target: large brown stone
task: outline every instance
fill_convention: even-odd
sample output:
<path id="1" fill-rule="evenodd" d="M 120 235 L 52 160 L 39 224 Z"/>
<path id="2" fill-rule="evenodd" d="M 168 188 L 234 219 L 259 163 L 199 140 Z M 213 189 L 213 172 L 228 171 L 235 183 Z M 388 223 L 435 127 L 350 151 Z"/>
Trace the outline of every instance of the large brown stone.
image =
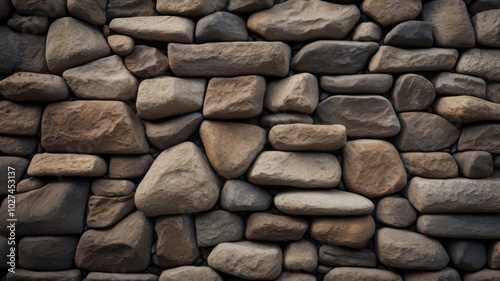
<path id="1" fill-rule="evenodd" d="M 292 58 L 291 65 L 291 69 L 298 72 L 307 72 L 321 74 L 353 74 L 365 68 L 371 56 L 376 52 L 379 46 L 376 42 L 356 42 L 332 40 L 319 40 L 305 46 Z"/>
<path id="2" fill-rule="evenodd" d="M 153 262 L 160 267 L 174 267 L 184 265 L 190 265 L 199 257 L 200 253 L 197 246 L 195 228 L 193 219 L 188 215 L 177 215 L 175 216 L 169 216 L 159 217 L 156 221 L 155 230 L 158 236 L 158 239 L 156 243 L 156 253 L 153 257 Z"/>
<path id="3" fill-rule="evenodd" d="M 319 96 L 318 82 L 316 77 L 309 73 L 302 73 L 280 80 L 269 83 L 265 97 L 264 105 L 270 112 L 289 112 L 287 111 L 311 114 L 315 110 L 318 102 Z"/>
<path id="4" fill-rule="evenodd" d="M 78 176 L 79 177 L 96 177 L 105 176 L 107 169 L 107 164 L 105 160 L 99 156 L 82 154 L 70 154 L 43 153 L 34 155 L 27 172 L 28 176 L 47 176 L 70 177 Z"/>
<path id="5" fill-rule="evenodd" d="M 420 13 L 422 9 L 422 4 L 420 0 L 364 0 L 361 6 L 362 11 L 368 15 L 383 26 L 387 26 L 395 24 L 401 22 L 411 20 L 417 17 Z"/>
<path id="6" fill-rule="evenodd" d="M 406 112 L 398 114 L 398 116 L 401 126 L 401 130 L 394 140 L 394 144 L 400 151 L 420 151 L 425 152 L 438 151 L 451 146 L 455 143 L 461 133 L 456 127 L 445 119 L 437 115 L 424 112 Z"/>
<path id="7" fill-rule="evenodd" d="M 59 76 L 49 74 L 45 74 L 26 72 L 16 72 L 16 73 L 0 81 L 0 92 L 2 96 L 12 101 L 19 102 L 50 102 L 64 100 L 69 97 L 69 90 L 68 86 L 63 79 Z"/>
<path id="8" fill-rule="evenodd" d="M 365 246 L 372 237 L 375 231 L 375 223 L 373 219 L 369 214 L 364 216 L 342 217 L 314 218 L 311 224 L 310 234 L 312 238 L 320 242 L 354 248 L 361 248 Z"/>
<path id="9" fill-rule="evenodd" d="M 372 140 L 365 139 L 347 142 L 343 150 L 343 175 L 344 183 L 349 190 L 367 197 L 373 198 L 395 193 L 402 189 L 405 186 L 407 178 L 405 169 L 396 149 L 391 143 L 380 140 Z"/>
<path id="10" fill-rule="evenodd" d="M 276 150 L 293 151 L 302 151 L 306 150 L 319 151 L 332 151 L 340 149 L 343 147 L 346 141 L 346 128 L 342 125 L 319 125 L 297 124 L 285 124 L 272 127 L 269 133 L 269 142 Z"/>
<path id="11" fill-rule="evenodd" d="M 112 227 L 100 230 L 87 230 L 81 237 L 76 252 L 75 260 L 77 267 L 83 269 L 91 271 L 124 273 L 127 272 L 136 272 L 145 270 L 149 265 L 151 257 L 150 253 L 153 237 L 152 223 L 138 211 L 131 214 Z"/>
<path id="12" fill-rule="evenodd" d="M 249 30 L 265 38 L 270 41 L 308 41 L 316 39 L 343 39 L 350 31 L 358 21 L 360 17 L 360 13 L 356 6 L 352 5 L 339 5 L 326 2 L 316 1 L 294 0 L 279 4 L 269 9 L 252 14 L 249 18 L 247 23 Z"/>
<path id="13" fill-rule="evenodd" d="M 278 241 L 289 241 L 300 240 L 305 233 L 308 227 L 308 222 L 304 219 L 266 213 L 253 213 L 246 218 L 246 228 L 245 235 L 246 239 L 251 240 Z"/>
<path id="14" fill-rule="evenodd" d="M 370 137 L 378 138 L 385 137 L 390 137 L 396 135 L 400 130 L 400 126 L 393 108 L 389 100 L 380 96 L 362 96 L 340 95 L 334 95 L 319 103 L 316 112 L 317 119 L 319 124 L 338 124 L 346 126 L 347 136 L 355 138 Z"/>
<path id="15" fill-rule="evenodd" d="M 63 152 L 109 154 L 139 154 L 148 152 L 149 146 L 146 140 L 143 126 L 140 121 L 131 108 L 122 102 L 114 101 L 73 101 L 69 102 L 52 103 L 47 106 L 42 117 L 42 130 L 41 143 L 47 152 Z"/>
<path id="16" fill-rule="evenodd" d="M 220 175 L 227 179 L 237 178 L 245 173 L 259 153 L 261 152 L 265 145 L 266 139 L 266 134 L 265 130 L 257 126 L 242 123 L 207 121 L 202 122 L 200 129 L 200 136 L 207 156 L 212 166 L 217 172 Z"/>
<path id="17" fill-rule="evenodd" d="M 41 106 L 32 104 L 20 104 L 7 101 L 0 101 L 0 116 L 3 116 L 0 120 L 0 134 L 13 135 L 34 136 L 37 134 L 40 127 L 40 121 L 43 109 Z"/>
<path id="18" fill-rule="evenodd" d="M 328 153 L 316 153 L 269 151 L 265 151 L 258 156 L 249 170 L 247 177 L 251 183 L 261 185 L 282 185 L 305 188 L 335 188 L 340 181 L 341 172 L 340 165 L 336 157 Z M 304 169 L 308 169 L 308 173 L 303 173 Z"/>
<path id="19" fill-rule="evenodd" d="M 458 167 L 454 159 L 449 153 L 443 152 L 431 152 L 427 153 L 417 152 L 408 152 L 406 153 L 401 153 L 400 157 L 408 173 L 417 176 L 428 178 L 453 178 L 458 176 Z"/>
<path id="20" fill-rule="evenodd" d="M 51 73 L 60 74 L 70 68 L 87 63 L 106 56 L 110 55 L 111 51 L 106 41 L 101 32 L 94 26 L 76 19 L 68 17 L 58 19 L 52 23 L 47 34 L 46 57 L 48 67 Z"/>
<path id="21" fill-rule="evenodd" d="M 194 213 L 211 209 L 217 201 L 219 194 L 220 184 L 205 156 L 197 146 L 190 142 L 183 142 L 164 151 L 157 157 L 149 170 L 139 185 L 135 195 L 135 201 L 137 208 L 143 212 L 146 216 L 154 216 L 172 214 Z"/>
<path id="22" fill-rule="evenodd" d="M 478 76 L 485 79 L 497 81 L 500 81 L 500 69 L 498 66 L 500 63 L 500 49 L 481 49 L 475 48 L 466 51 L 461 54 L 457 64 L 456 69 L 457 73 L 466 74 L 474 76 Z"/>
<path id="23" fill-rule="evenodd" d="M 423 49 L 405 49 L 388 46 L 381 46 L 372 58 L 369 64 L 369 68 L 370 72 L 379 73 L 393 73 L 414 72 L 447 70 L 451 70 L 456 64 L 458 57 L 458 51 L 454 49 L 433 48 Z"/>
<path id="24" fill-rule="evenodd" d="M 224 43 L 208 43 L 199 45 L 193 44 L 190 45 L 173 43 L 168 45 L 169 65 L 176 76 L 230 76 L 247 75 L 286 76 L 289 70 L 289 64 L 291 52 L 290 47 L 281 42 L 226 42 Z"/>
<path id="25" fill-rule="evenodd" d="M 475 97 L 463 95 L 465 96 L 461 96 L 443 97 L 438 99 L 434 105 L 435 112 L 452 122 L 461 123 L 471 123 L 483 121 L 500 121 L 500 104 L 499 104 Z"/>

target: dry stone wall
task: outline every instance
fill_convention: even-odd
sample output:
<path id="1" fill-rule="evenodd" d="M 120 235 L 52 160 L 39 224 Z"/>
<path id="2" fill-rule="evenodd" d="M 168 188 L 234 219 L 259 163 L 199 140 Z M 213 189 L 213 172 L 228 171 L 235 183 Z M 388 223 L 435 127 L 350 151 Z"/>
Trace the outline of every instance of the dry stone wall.
<path id="1" fill-rule="evenodd" d="M 500 0 L 99 0 L 0 0 L 0 197 L 0 265 L 6 281 L 215 281 L 219 280 L 342 281 L 500 281 Z"/>

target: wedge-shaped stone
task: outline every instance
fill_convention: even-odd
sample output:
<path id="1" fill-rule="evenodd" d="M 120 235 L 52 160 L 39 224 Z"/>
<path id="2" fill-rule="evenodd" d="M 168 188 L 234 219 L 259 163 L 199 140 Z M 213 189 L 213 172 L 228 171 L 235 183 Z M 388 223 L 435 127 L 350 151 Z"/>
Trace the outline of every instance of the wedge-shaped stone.
<path id="1" fill-rule="evenodd" d="M 138 79 L 128 71 L 120 56 L 115 55 L 106 58 L 100 59 L 78 67 L 67 70 L 62 74 L 74 94 L 81 99 L 123 100 L 124 101 L 135 99 L 137 92 L 138 84 Z"/>
<path id="2" fill-rule="evenodd" d="M 266 140 L 266 134 L 265 130 L 257 126 L 241 123 L 226 122 L 204 121 L 200 128 L 200 136 L 207 156 L 210 162 L 218 174 L 228 179 L 237 178 L 245 173 L 259 153 L 263 150 Z"/>
<path id="3" fill-rule="evenodd" d="M 18 72 L 0 81 L 0 92 L 3 97 L 12 101 L 22 102 L 26 102 L 30 101 L 35 102 L 50 102 L 64 100 L 69 97 L 69 88 L 65 81 L 61 77 L 56 75 L 25 72 Z"/>
<path id="4" fill-rule="evenodd" d="M 500 68 L 497 66 L 500 65 L 500 49 L 479 49 L 475 48 L 466 51 L 460 55 L 456 68 L 457 73 L 466 74 L 480 77 L 489 80 L 500 81 Z"/>
<path id="5" fill-rule="evenodd" d="M 203 43 L 215 41 L 225 42 L 238 41 L 247 41 L 248 37 L 246 22 L 243 18 L 228 12 L 219 11 L 204 17 L 198 21 L 196 25 L 195 37 L 197 43 Z"/>
<path id="6" fill-rule="evenodd" d="M 397 23 L 413 19 L 417 17 L 420 13 L 422 9 L 422 4 L 420 0 L 364 0 L 361 6 L 362 11 L 379 23 L 384 26 L 388 26 Z"/>
<path id="7" fill-rule="evenodd" d="M 337 95 L 330 97 L 318 104 L 316 114 L 319 124 L 339 124 L 345 126 L 347 136 L 356 138 L 367 137 L 390 137 L 396 135 L 400 130 L 400 125 L 390 101 L 383 97 L 379 96 L 359 96 Z"/>
<path id="8" fill-rule="evenodd" d="M 376 256 L 374 252 L 370 249 L 366 248 L 360 249 L 354 249 L 346 247 L 333 245 L 322 245 L 319 249 L 318 255 L 320 264 L 335 267 L 345 266 L 370 267 L 375 267 L 377 264 Z"/>
<path id="9" fill-rule="evenodd" d="M 452 122 L 465 123 L 470 123 L 484 121 L 500 121 L 500 104 L 484 100 L 476 97 L 468 96 L 455 96 L 451 97 L 445 97 L 437 99 L 434 108 L 435 112 Z"/>
<path id="10" fill-rule="evenodd" d="M 386 141 L 378 140 L 361 139 L 347 142 L 343 150 L 343 175 L 344 183 L 350 191 L 372 198 L 383 196 L 397 192 L 403 188 L 406 183 L 407 178 L 405 169 L 396 149 L 392 144 Z"/>
<path id="11" fill-rule="evenodd" d="M 435 90 L 432 83 L 423 76 L 415 74 L 404 74 L 397 79 L 395 83 L 390 97 L 395 111 L 397 112 L 410 111 L 415 111 L 427 109 L 432 103 L 436 95 Z"/>
<path id="12" fill-rule="evenodd" d="M 341 125 L 319 125 L 297 124 L 283 124 L 272 127 L 269 133 L 269 141 L 273 147 L 278 150 L 291 151 L 302 151 L 306 150 L 319 151 L 332 151 L 340 149 L 343 147 L 346 141 L 346 128 Z"/>
<path id="13" fill-rule="evenodd" d="M 189 45 L 181 44 L 168 44 L 168 51 L 170 67 L 176 76 L 227 76 L 250 75 L 279 76 L 283 77 L 288 74 L 291 51 L 289 46 L 281 42 L 227 42 L 223 43 L 208 43 L 199 45 L 193 44 Z"/>
<path id="14" fill-rule="evenodd" d="M 474 27 L 477 42 L 482 45 L 496 48 L 500 48 L 500 13 L 499 9 L 494 9 L 486 11 L 476 14 L 472 19 L 472 23 Z"/>
<path id="15" fill-rule="evenodd" d="M 500 239 L 500 234 L 498 231 L 498 225 L 500 225 L 500 216 L 497 214 L 455 214 L 451 215 L 443 214 L 435 214 L 431 215 L 421 215 L 418 219 L 416 225 L 419 232 L 429 236 L 452 238 L 471 239 Z"/>
<path id="16" fill-rule="evenodd" d="M 300 240 L 305 233 L 308 227 L 308 222 L 304 219 L 266 213 L 253 213 L 246 218 L 246 223 L 245 238 L 249 240 L 279 241 L 293 241 Z"/>
<path id="17" fill-rule="evenodd" d="M 223 209 L 234 212 L 245 211 L 265 211 L 271 205 L 272 197 L 269 192 L 257 186 L 251 184 L 245 181 L 237 180 L 227 180 L 220 194 L 220 204 Z"/>
<path id="18" fill-rule="evenodd" d="M 129 272 L 137 272 L 145 270 L 148 266 L 151 258 L 150 253 L 153 237 L 152 223 L 138 211 L 131 214 L 117 224 L 110 228 L 99 230 L 87 230 L 81 237 L 76 252 L 75 261 L 78 268 L 93 271 L 122 273 Z"/>
<path id="19" fill-rule="evenodd" d="M 470 178 L 484 178 L 489 177 L 492 175 L 494 167 L 493 166 L 493 160 L 492 156 L 489 152 L 483 151 L 466 151 L 464 152 L 458 152 L 453 154 L 454 159 L 455 159 L 460 171 L 465 177 Z"/>
<path id="20" fill-rule="evenodd" d="M 369 93 L 382 94 L 388 92 L 392 85 L 393 81 L 393 76 L 386 74 L 362 74 L 358 75 L 352 75 L 330 76 L 322 76 L 320 79 L 321 88 L 335 94 L 345 93 L 346 94 L 350 93 L 354 94 Z"/>
<path id="21" fill-rule="evenodd" d="M 433 41 L 433 33 L 432 26 L 426 22 L 420 21 L 408 21 L 399 24 L 392 29 L 387 34 L 384 40 L 384 44 L 389 45 L 404 47 L 419 47 L 428 48 L 432 47 Z"/>
<path id="22" fill-rule="evenodd" d="M 283 185 L 295 187 L 310 188 L 335 188 L 340 181 L 341 173 L 340 165 L 336 157 L 328 153 L 314 153 L 269 151 L 265 151 L 260 154 L 254 162 L 248 173 L 248 179 L 252 184 L 269 185 Z M 309 173 L 302 173 L 306 169 Z"/>
<path id="23" fill-rule="evenodd" d="M 87 226 L 91 228 L 104 228 L 109 227 L 120 221 L 123 218 L 130 213 L 135 209 L 134 198 L 134 193 L 128 195 L 117 197 L 112 197 L 100 196 L 94 195 L 90 196 L 88 205 L 89 209 L 87 217 Z"/>
<path id="24" fill-rule="evenodd" d="M 439 74 L 433 78 L 433 83 L 437 94 L 444 95 L 466 95 L 475 96 L 479 98 L 486 98 L 486 83 L 483 79 L 471 76 L 447 72 L 439 73 Z"/>
<path id="25" fill-rule="evenodd" d="M 368 268 L 350 267 L 339 267 L 335 268 L 326 274 L 323 280 L 326 281 L 348 281 L 352 280 L 363 281 L 403 281 L 403 278 L 397 274 L 393 272 L 386 270 Z"/>
<path id="26" fill-rule="evenodd" d="M 16 234 L 20 236 L 33 235 L 54 235 L 81 234 L 84 229 L 85 214 L 89 188 L 89 183 L 85 181 L 68 181 L 66 182 L 50 183 L 41 188 L 16 195 L 16 217 L 18 220 L 16 224 Z M 7 221 L 8 209 L 8 199 L 6 198 L 2 203 L 0 210 L 2 212 L 0 215 L 0 235 L 8 237 Z"/>
<path id="27" fill-rule="evenodd" d="M 475 36 L 472 24 L 468 14 L 466 3 L 462 1 L 452 0 L 436 0 L 425 3 L 422 13 L 422 19 L 432 25 L 433 29 L 434 42 L 437 46 L 455 48 L 472 48 L 475 44 Z"/>
<path id="28" fill-rule="evenodd" d="M 27 172 L 29 176 L 54 176 L 65 177 L 69 176 L 90 177 L 99 177 L 105 175 L 107 170 L 107 163 L 103 158 L 94 155 L 76 154 L 68 154 L 43 153 L 34 155 Z"/>
<path id="29" fill-rule="evenodd" d="M 267 109 L 273 112 L 285 112 L 289 111 L 310 114 L 315 110 L 318 102 L 319 96 L 318 82 L 316 77 L 309 73 L 302 73 L 277 81 L 269 83 L 266 94 L 264 104 Z"/>
<path id="30" fill-rule="evenodd" d="M 114 156 L 110 158 L 109 165 L 109 174 L 110 178 L 134 178 L 142 176 L 146 173 L 153 162 L 154 158 L 149 154 L 144 154 L 142 155 L 134 155 Z"/>
<path id="31" fill-rule="evenodd" d="M 172 214 L 194 213 L 211 209 L 217 201 L 220 188 L 220 184 L 216 176 L 213 172 L 205 156 L 196 145 L 190 142 L 183 142 L 164 151 L 157 157 L 149 170 L 139 185 L 135 195 L 135 201 L 137 208 L 143 212 L 146 216 L 154 216 Z"/>
<path id="32" fill-rule="evenodd" d="M 449 260 L 448 254 L 442 245 L 436 240 L 408 230 L 401 230 L 386 227 L 378 230 L 375 236 L 375 245 L 378 259 L 383 265 L 401 269 L 426 270 L 438 270 L 444 268 L 448 264 Z"/>
<path id="33" fill-rule="evenodd" d="M 212 268 L 230 275 L 246 279 L 261 280 L 272 280 L 278 277 L 281 272 L 283 255 L 279 246 L 272 244 L 243 241 L 242 242 L 226 243 L 221 243 L 214 248 L 208 257 L 208 265 Z"/>
<path id="34" fill-rule="evenodd" d="M 125 58 L 125 64 L 129 71 L 133 74 L 140 77 L 145 78 L 149 78 L 158 76 L 162 74 L 167 71 L 169 67 L 168 58 L 161 52 L 157 48 L 151 47 L 144 45 L 139 45 L 134 47 L 133 51 Z"/>
<path id="35" fill-rule="evenodd" d="M 368 67 L 371 72 L 378 73 L 392 73 L 415 72 L 430 71 L 449 70 L 453 68 L 458 58 L 458 51 L 454 49 L 443 49 L 439 48 L 421 49 L 405 49 L 388 46 L 381 46 L 371 60 Z"/>
<path id="36" fill-rule="evenodd" d="M 343 39 L 350 31 L 358 21 L 360 17 L 360 13 L 355 5 L 339 5 L 326 2 L 301 0 L 294 0 L 279 4 L 269 9 L 252 14 L 249 18 L 247 23 L 249 30 L 264 37 L 270 41 L 308 41 L 321 38 L 326 39 Z"/>
<path id="37" fill-rule="evenodd" d="M 500 189 L 498 188 L 500 184 L 500 179 L 476 179 L 474 180 L 462 178 L 450 179 L 427 179 L 418 177 L 414 177 L 410 182 L 405 192 L 410 202 L 419 212 L 426 213 L 473 213 L 477 212 L 486 213 L 500 213 Z"/>
<path id="38" fill-rule="evenodd" d="M 128 180 L 101 179 L 93 180 L 91 187 L 92 194 L 94 195 L 106 197 L 119 197 L 129 195 L 133 193 L 136 189 L 136 185 L 132 182 Z"/>
<path id="39" fill-rule="evenodd" d="M 47 34 L 46 55 L 47 65 L 51 73 L 60 74 L 70 68 L 87 63 L 106 56 L 110 55 L 111 51 L 101 31 L 96 27 L 76 19 L 69 17 L 66 17 L 55 20 L 51 25 Z"/>
<path id="40" fill-rule="evenodd" d="M 462 133 L 458 142 L 458 150 L 463 151 L 470 150 L 485 151 L 489 152 L 493 154 L 500 154 L 500 125 L 496 124 L 484 124 L 475 126 L 465 127 L 462 131 Z"/>
<path id="41" fill-rule="evenodd" d="M 374 207 L 373 203 L 368 199 L 357 194 L 338 190 L 330 190 L 326 191 L 286 191 L 278 193 L 274 198 L 275 205 L 281 212 L 292 215 L 311 216 L 340 216 L 363 215 L 370 214 Z"/>
<path id="42" fill-rule="evenodd" d="M 309 44 L 305 46 L 292 58 L 291 67 L 294 71 L 301 72 L 306 72 L 322 74 L 352 74 L 357 72 L 366 67 L 369 59 L 375 53 L 379 47 L 378 43 L 370 42 L 357 42 L 328 40 L 321 40 Z"/>
<path id="43" fill-rule="evenodd" d="M 42 130 L 41 143 L 45 150 L 49 152 L 63 152 L 109 154 L 136 154 L 147 153 L 149 150 L 149 146 L 146 140 L 143 126 L 137 116 L 132 109 L 122 102 L 114 101 L 73 101 L 69 102 L 50 103 L 45 109 L 42 119 Z"/>
<path id="44" fill-rule="evenodd" d="M 68 0 L 67 6 L 70 13 L 75 17 L 83 20 L 95 25 L 100 26 L 104 25 L 106 22 L 106 12 L 107 0 L 97 0 L 99 1 L 91 0 Z"/>
<path id="45" fill-rule="evenodd" d="M 20 104 L 7 101 L 0 101 L 0 116 L 3 116 L 0 120 L 0 134 L 30 136 L 34 136 L 38 133 L 40 126 L 40 120 L 42 116 L 43 108 L 42 106 L 33 104 Z"/>
<path id="46" fill-rule="evenodd" d="M 451 155 L 446 152 L 431 152 L 427 153 L 417 152 L 409 152 L 405 153 L 401 153 L 400 156 L 407 171 L 409 173 L 416 176 L 427 178 L 453 178 L 458 176 L 458 168 L 457 164 Z"/>
<path id="47" fill-rule="evenodd" d="M 380 27 L 380 26 L 373 22 L 363 22 L 359 24 L 352 30 L 351 37 L 353 41 L 372 42 L 379 42 L 382 37 L 382 31 Z"/>
<path id="48" fill-rule="evenodd" d="M 394 144 L 400 151 L 420 151 L 425 152 L 438 151 L 451 146 L 454 144 L 460 135 L 460 131 L 452 124 L 445 119 L 437 115 L 424 112 L 406 112 L 398 115 L 401 126 L 401 130 L 394 140 Z"/>
<path id="49" fill-rule="evenodd" d="M 211 78 L 208 84 L 203 107 L 203 115 L 208 118 L 221 119 L 244 119 L 258 116 L 262 111 L 266 89 L 266 82 L 263 76 L 252 75 L 250 76 L 243 76 L 228 78 Z"/>
<path id="50" fill-rule="evenodd" d="M 193 21 L 189 19 L 181 17 L 173 16 L 134 16 L 136 17 L 120 18 L 116 18 L 111 21 L 109 25 L 110 29 L 118 33 L 129 36 L 135 39 L 153 41 L 187 43 L 192 43 L 194 39 L 194 33 L 195 25 Z"/>
<path id="51" fill-rule="evenodd" d="M 158 276 L 151 274 L 131 273 L 127 274 L 123 273 L 111 273 L 95 272 L 91 272 L 86 276 L 85 281 L 158 281 Z"/>
<path id="52" fill-rule="evenodd" d="M 223 281 L 219 274 L 214 270 L 207 266 L 182 266 L 176 268 L 164 270 L 161 274 L 159 280 L 157 276 L 154 281 L 196 281 L 200 280 L 213 281 Z"/>
<path id="53" fill-rule="evenodd" d="M 161 150 L 167 149 L 167 148 L 187 140 L 189 137 L 197 131 L 203 119 L 203 115 L 198 112 L 188 114 L 172 119 L 156 123 L 146 122 L 145 124 L 147 139 L 152 145 Z"/>
<path id="54" fill-rule="evenodd" d="M 335 217 L 316 218 L 312 220 L 310 232 L 311 237 L 316 240 L 323 243 L 349 247 L 352 248 L 363 248 L 372 237 L 375 231 L 375 223 L 373 219 L 369 214 L 364 216 Z"/>
<path id="55" fill-rule="evenodd" d="M 397 196 L 387 196 L 378 201 L 377 206 L 375 212 L 376 219 L 383 224 L 397 228 L 403 228 L 411 226 L 415 222 L 417 218 L 417 213 L 407 199 Z"/>
<path id="56" fill-rule="evenodd" d="M 159 13 L 166 14 L 170 14 L 187 16 L 194 17 L 204 16 L 215 12 L 223 8 L 226 4 L 227 0 L 180 0 L 176 1 L 162 0 L 158 0 L 156 7 Z"/>

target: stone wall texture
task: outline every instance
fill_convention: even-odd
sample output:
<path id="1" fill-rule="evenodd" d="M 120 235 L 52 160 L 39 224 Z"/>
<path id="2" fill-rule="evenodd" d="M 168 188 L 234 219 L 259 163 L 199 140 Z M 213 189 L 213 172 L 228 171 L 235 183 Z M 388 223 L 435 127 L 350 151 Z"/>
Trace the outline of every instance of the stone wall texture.
<path id="1" fill-rule="evenodd" d="M 16 281 L 227 281 L 248 280 L 310 281 L 500 281 L 500 0 L 42 0 L 0 0 L 0 279 Z"/>

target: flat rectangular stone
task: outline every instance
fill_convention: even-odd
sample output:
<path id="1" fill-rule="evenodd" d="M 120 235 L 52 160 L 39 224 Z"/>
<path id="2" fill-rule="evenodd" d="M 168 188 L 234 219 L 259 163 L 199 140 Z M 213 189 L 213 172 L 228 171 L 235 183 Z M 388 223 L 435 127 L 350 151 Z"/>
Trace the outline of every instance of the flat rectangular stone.
<path id="1" fill-rule="evenodd" d="M 423 215 L 419 217 L 416 224 L 418 232 L 431 236 L 451 238 L 470 239 L 500 239 L 500 233 L 499 229 L 500 223 L 500 214 L 481 214 L 473 215 L 469 214 L 465 215 L 452 215 L 440 214 L 438 215 Z"/>
<path id="2" fill-rule="evenodd" d="M 40 154 L 36 154 L 33 158 L 27 172 L 29 176 L 60 176 L 97 177 L 105 175 L 107 170 L 107 164 L 105 160 L 99 156 L 79 154 L 63 154 L 44 153 Z"/>
<path id="3" fill-rule="evenodd" d="M 462 178 L 446 179 L 427 179 L 418 177 L 414 177 L 410 182 L 405 192 L 407 197 L 410 202 L 419 212 L 428 213 L 462 213 L 487 212 L 500 213 L 500 179 L 474 179 L 476 180 Z"/>
<path id="4" fill-rule="evenodd" d="M 255 75 L 278 76 L 283 77 L 288 74 L 291 52 L 290 47 L 282 42 L 223 42 L 225 43 L 187 44 L 179 44 L 173 43 L 168 45 L 168 54 L 170 67 L 176 76 L 226 76 L 249 75 Z"/>
<path id="5" fill-rule="evenodd" d="M 192 20 L 186 18 L 174 16 L 143 16 L 141 17 L 115 18 L 109 24 L 110 29 L 118 33 L 129 36 L 135 39 L 143 40 L 167 42 L 193 43 L 195 24 Z"/>

